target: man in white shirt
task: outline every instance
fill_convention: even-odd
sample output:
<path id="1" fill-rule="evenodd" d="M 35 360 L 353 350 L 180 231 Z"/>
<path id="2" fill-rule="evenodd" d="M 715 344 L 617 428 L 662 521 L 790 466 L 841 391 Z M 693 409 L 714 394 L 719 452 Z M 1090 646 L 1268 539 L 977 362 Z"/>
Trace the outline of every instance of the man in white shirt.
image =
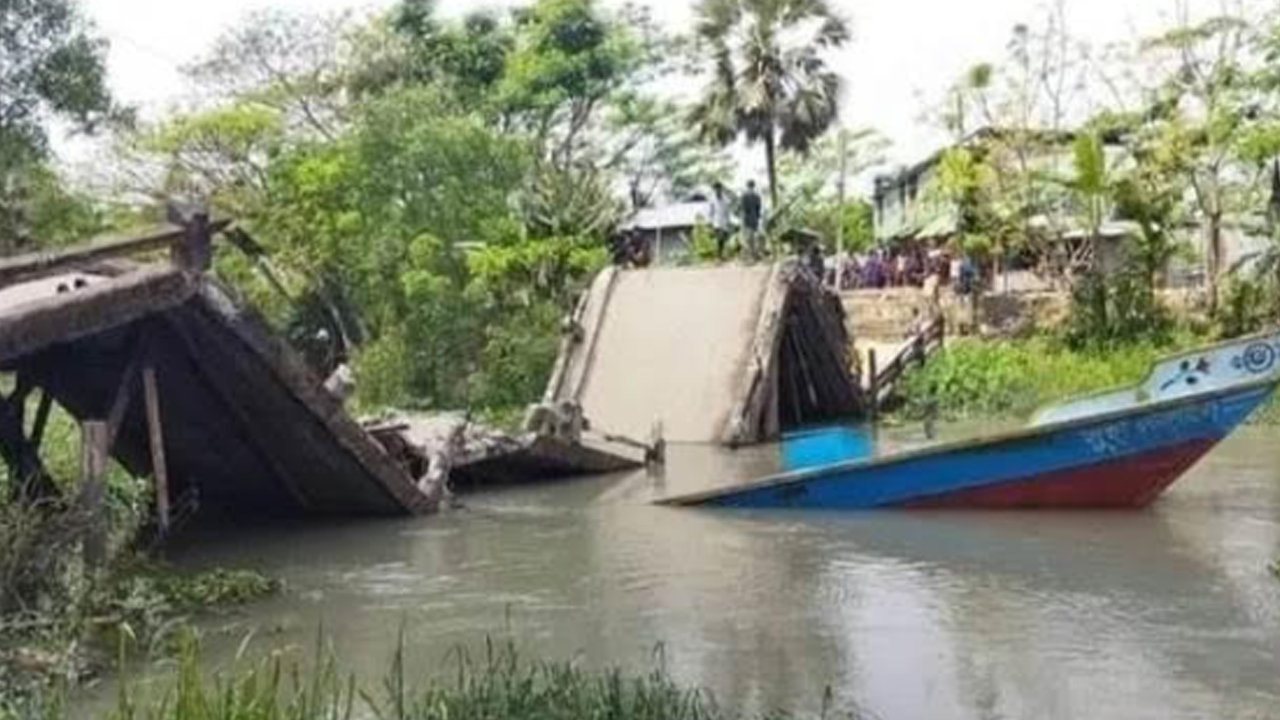
<path id="1" fill-rule="evenodd" d="M 724 256 L 725 247 L 731 234 L 731 204 L 724 185 L 717 180 L 713 186 L 713 195 L 710 201 L 710 218 L 712 230 L 716 240 L 717 248 L 717 259 L 722 260 Z"/>

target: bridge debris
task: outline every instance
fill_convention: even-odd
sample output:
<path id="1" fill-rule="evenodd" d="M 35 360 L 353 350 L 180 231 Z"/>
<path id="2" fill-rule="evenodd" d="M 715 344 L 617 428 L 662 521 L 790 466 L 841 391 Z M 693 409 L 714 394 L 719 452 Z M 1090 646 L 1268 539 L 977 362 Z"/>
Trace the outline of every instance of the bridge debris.
<path id="1" fill-rule="evenodd" d="M 0 401 L 0 414 L 20 421 L 0 424 L 0 446 L 11 472 L 23 477 L 38 469 L 40 436 L 27 433 L 20 420 L 28 398 L 36 391 L 66 409 L 78 422 L 106 422 L 106 450 L 134 475 L 158 478 L 162 509 L 198 507 L 233 516 L 263 514 L 401 514 L 434 510 L 434 501 L 351 419 L 299 357 L 251 310 L 245 308 L 207 272 L 211 231 L 227 224 L 192 222 L 136 238 L 94 243 L 82 248 L 0 260 L 0 370 L 16 374 L 18 390 Z M 170 262 L 102 264 L 137 252 L 150 252 L 170 247 Z M 164 447 L 153 452 L 153 438 Z"/>

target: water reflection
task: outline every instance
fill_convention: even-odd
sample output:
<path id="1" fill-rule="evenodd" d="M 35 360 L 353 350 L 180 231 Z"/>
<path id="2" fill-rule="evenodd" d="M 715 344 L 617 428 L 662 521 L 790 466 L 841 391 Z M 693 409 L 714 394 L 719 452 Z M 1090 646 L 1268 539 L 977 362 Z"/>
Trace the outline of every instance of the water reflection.
<path id="1" fill-rule="evenodd" d="M 259 644 L 308 646 L 322 621 L 350 664 L 368 675 L 384 667 L 403 626 L 414 664 L 436 662 L 454 645 L 508 630 L 530 649 L 592 663 L 649 667 L 655 645 L 664 644 L 667 666 L 683 681 L 707 685 L 732 709 L 786 705 L 816 711 L 828 685 L 843 704 L 858 701 L 881 718 L 1066 718 L 1269 717 L 1280 707 L 1280 586 L 1263 571 L 1280 549 L 1280 451 L 1264 431 L 1248 430 L 1226 445 L 1151 511 L 1139 513 L 882 513 L 722 512 L 648 506 L 651 496 L 776 472 L 783 462 L 776 447 L 734 454 L 675 446 L 666 472 L 513 490 L 470 499 L 470 508 L 438 518 L 319 527 L 248 528 L 195 540 L 178 557 L 184 565 L 249 564 L 285 578 L 292 591 L 234 623 L 220 619 L 225 654 L 250 626 L 263 630 Z M 881 440 L 908 445 L 922 440 L 913 430 Z"/>

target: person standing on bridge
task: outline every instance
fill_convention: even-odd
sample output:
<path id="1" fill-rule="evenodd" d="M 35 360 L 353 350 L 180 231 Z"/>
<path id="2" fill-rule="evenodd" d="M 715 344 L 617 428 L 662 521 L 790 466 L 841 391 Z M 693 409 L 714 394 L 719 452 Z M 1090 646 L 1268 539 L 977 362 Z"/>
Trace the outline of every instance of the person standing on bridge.
<path id="1" fill-rule="evenodd" d="M 731 213 L 730 200 L 725 187 L 719 180 L 713 184 L 713 195 L 710 202 L 710 217 L 712 230 L 716 241 L 717 255 L 717 260 L 723 260 L 727 243 L 731 232 Z"/>
<path id="2" fill-rule="evenodd" d="M 763 211 L 763 200 L 757 191 L 755 181 L 748 181 L 745 192 L 741 200 L 742 225 L 743 233 L 748 260 L 753 261 L 761 258 L 761 222 Z"/>

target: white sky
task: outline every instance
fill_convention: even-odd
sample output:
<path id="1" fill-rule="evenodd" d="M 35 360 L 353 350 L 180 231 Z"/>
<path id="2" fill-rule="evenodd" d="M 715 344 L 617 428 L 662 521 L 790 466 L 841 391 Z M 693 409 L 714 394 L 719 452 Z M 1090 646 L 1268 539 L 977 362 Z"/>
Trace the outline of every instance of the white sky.
<path id="1" fill-rule="evenodd" d="M 942 139 L 920 115 L 964 69 L 979 61 L 1001 59 L 1013 25 L 1020 22 L 1035 22 L 1044 10 L 1042 0 L 831 0 L 853 21 L 855 36 L 852 46 L 834 62 L 849 83 L 844 116 L 848 126 L 873 126 L 895 141 L 890 157 L 899 162 L 911 162 L 933 150 Z M 152 115 L 183 99 L 188 92 L 178 68 L 198 56 L 224 28 L 252 9 L 274 7 L 322 11 L 347 8 L 365 10 L 388 7 L 390 0 L 81 0 L 90 16 L 111 42 L 110 61 L 111 82 L 119 97 Z M 1068 0 L 1068 21 L 1073 34 L 1097 46 L 1150 30 L 1174 13 L 1176 0 Z M 693 0 L 638 0 L 653 6 L 656 17 L 674 29 L 687 29 Z M 445 14 L 461 14 L 474 8 L 513 5 L 516 0 L 472 3 L 467 0 L 441 0 L 439 6 Z M 1223 0 L 1186 0 L 1194 12 L 1213 12 Z"/>

